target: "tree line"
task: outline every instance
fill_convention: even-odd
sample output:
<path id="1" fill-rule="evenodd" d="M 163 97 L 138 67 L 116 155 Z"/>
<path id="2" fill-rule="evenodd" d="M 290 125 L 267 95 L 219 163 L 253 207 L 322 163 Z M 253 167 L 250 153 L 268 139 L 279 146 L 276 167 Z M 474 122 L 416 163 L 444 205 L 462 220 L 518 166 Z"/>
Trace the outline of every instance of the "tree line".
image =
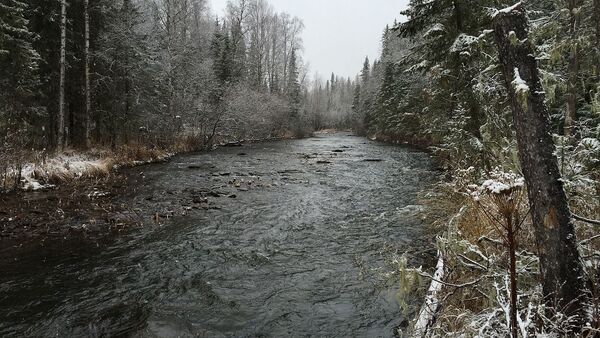
<path id="1" fill-rule="evenodd" d="M 305 105 L 306 113 L 312 124 L 312 128 L 316 130 L 329 128 L 342 129 L 351 129 L 355 127 L 353 124 L 353 116 L 348 113 L 352 111 L 352 106 L 354 94 L 354 89 L 356 81 L 350 78 L 341 77 L 332 73 L 330 78 L 324 81 L 319 74 L 315 74 L 310 87 L 305 96 Z"/>
<path id="2" fill-rule="evenodd" d="M 40 149 L 87 148 L 98 145 L 111 147 L 137 142 L 165 147 L 184 136 L 195 137 L 198 143 L 209 144 L 219 137 L 244 138 L 268 138 L 302 131 L 304 113 L 302 105 L 306 68 L 302 60 L 302 21 L 285 13 L 277 13 L 266 0 L 231 0 L 223 18 L 217 18 L 208 7 L 207 0 L 30 0 L 6 0 L 0 7 L 0 139 L 4 153 L 16 152 L 20 149 Z"/>

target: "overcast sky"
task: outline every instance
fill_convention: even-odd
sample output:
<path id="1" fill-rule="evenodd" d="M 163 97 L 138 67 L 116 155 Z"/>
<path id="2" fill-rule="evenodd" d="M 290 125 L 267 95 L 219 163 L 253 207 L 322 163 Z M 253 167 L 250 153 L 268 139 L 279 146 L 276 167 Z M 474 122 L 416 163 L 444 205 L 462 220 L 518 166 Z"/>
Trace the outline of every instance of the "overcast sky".
<path id="1" fill-rule="evenodd" d="M 317 72 L 326 78 L 333 72 L 341 76 L 354 76 L 360 71 L 364 58 L 368 55 L 371 61 L 378 57 L 380 49 L 380 39 L 386 24 L 392 24 L 395 18 L 400 19 L 399 12 L 406 7 L 409 0 L 268 0 L 278 12 L 286 12 L 303 20 L 306 27 L 303 36 L 305 50 L 304 54 L 305 58 L 310 64 L 310 76 Z M 227 0 L 210 0 L 214 11 L 219 17 L 223 15 Z"/>

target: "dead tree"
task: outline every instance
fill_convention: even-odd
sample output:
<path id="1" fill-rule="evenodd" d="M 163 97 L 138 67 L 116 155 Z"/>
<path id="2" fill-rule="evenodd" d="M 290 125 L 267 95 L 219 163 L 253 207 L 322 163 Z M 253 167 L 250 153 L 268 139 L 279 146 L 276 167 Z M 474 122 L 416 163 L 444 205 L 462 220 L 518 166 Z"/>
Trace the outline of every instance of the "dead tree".
<path id="1" fill-rule="evenodd" d="M 498 12 L 494 19 L 494 33 L 506 86 L 509 94 L 509 103 L 512 110 L 518 145 L 520 162 L 528 190 L 529 201 L 539 254 L 543 291 L 547 304 L 580 321 L 584 320 L 584 305 L 587 301 L 583 269 L 578 250 L 572 217 L 562 183 L 552 138 L 549 132 L 548 113 L 533 46 L 528 38 L 528 23 L 523 5 L 519 4 Z"/>

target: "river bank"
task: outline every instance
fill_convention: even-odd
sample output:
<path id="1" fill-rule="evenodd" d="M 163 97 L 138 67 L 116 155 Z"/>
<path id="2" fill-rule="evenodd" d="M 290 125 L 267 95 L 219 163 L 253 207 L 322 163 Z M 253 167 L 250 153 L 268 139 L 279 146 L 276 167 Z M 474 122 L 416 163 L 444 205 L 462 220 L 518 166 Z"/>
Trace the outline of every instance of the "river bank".
<path id="1" fill-rule="evenodd" d="M 168 161 L 177 156 L 183 156 L 215 150 L 219 148 L 240 148 L 247 145 L 293 139 L 292 135 L 260 140 L 237 140 L 223 139 L 208 148 L 194 139 L 176 143 L 170 148 L 149 147 L 136 144 L 118 147 L 116 150 L 94 149 L 87 151 L 67 150 L 52 156 L 42 156 L 40 160 L 22 165 L 18 174 L 7 171 L 0 177 L 0 186 L 15 185 L 15 179 L 20 182 L 17 190 L 0 192 L 0 239 L 9 240 L 17 244 L 33 240 L 41 240 L 74 237 L 80 238 L 104 236 L 141 227 L 146 221 L 126 206 L 113 202 L 113 198 L 126 194 L 137 181 L 136 176 L 129 173 L 138 169 L 142 177 L 144 166 Z M 161 218 L 171 217 L 175 214 L 185 214 L 185 210 L 179 210 L 153 215 L 152 220 L 156 222 Z M 67 212 L 80 217 L 79 224 L 64 224 L 63 220 Z M 192 170 L 203 169 L 191 165 Z"/>

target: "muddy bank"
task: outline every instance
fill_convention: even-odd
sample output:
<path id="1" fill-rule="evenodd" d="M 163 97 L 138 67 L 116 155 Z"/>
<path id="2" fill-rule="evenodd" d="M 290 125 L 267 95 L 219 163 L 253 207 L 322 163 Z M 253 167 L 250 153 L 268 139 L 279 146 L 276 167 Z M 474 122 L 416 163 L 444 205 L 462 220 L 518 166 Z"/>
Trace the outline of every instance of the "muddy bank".
<path id="1" fill-rule="evenodd" d="M 59 157 L 51 164 L 52 168 L 41 166 L 37 169 L 32 168 L 25 174 L 31 176 L 24 179 L 26 189 L 8 192 L 0 192 L 0 239 L 18 244 L 30 241 L 43 241 L 47 239 L 96 238 L 101 236 L 115 234 L 144 226 L 160 224 L 161 220 L 176 216 L 186 215 L 188 211 L 200 209 L 206 210 L 219 208 L 209 204 L 208 197 L 226 197 L 235 198 L 234 193 L 238 189 L 230 189 L 225 192 L 206 187 L 191 191 L 180 203 L 169 208 L 158 208 L 151 210 L 132 209 L 127 203 L 116 201 L 116 197 L 135 194 L 144 177 L 144 167 L 170 161 L 174 157 L 196 156 L 206 151 L 184 149 L 177 155 L 164 151 L 133 147 L 111 155 L 105 153 L 101 156 L 95 155 L 75 154 Z M 222 148 L 241 148 L 255 144 L 265 144 L 294 138 L 272 138 L 263 140 L 241 140 L 231 141 L 221 140 L 219 144 L 214 146 L 212 152 Z M 205 164 L 193 164 L 187 169 L 194 170 L 210 170 Z M 238 182 L 232 182 L 228 185 L 245 190 Z M 79 169 L 68 162 L 77 159 Z M 230 176 L 232 173 L 219 173 L 215 176 Z M 45 171 L 43 177 L 33 171 Z M 247 155 L 240 150 L 239 156 Z M 172 195 L 172 192 L 166 191 L 165 195 Z M 94 160 L 81 160 L 86 158 Z"/>
<path id="2" fill-rule="evenodd" d="M 123 193 L 128 185 L 127 176 L 118 173 L 112 176 L 93 181 L 89 179 L 75 181 L 63 184 L 52 190 L 33 192 L 18 191 L 0 195 L 0 238 L 13 242 L 62 238 L 73 236 L 81 237 L 102 235 L 120 231 L 141 225 L 137 215 L 124 206 L 114 202 L 114 196 Z"/>

